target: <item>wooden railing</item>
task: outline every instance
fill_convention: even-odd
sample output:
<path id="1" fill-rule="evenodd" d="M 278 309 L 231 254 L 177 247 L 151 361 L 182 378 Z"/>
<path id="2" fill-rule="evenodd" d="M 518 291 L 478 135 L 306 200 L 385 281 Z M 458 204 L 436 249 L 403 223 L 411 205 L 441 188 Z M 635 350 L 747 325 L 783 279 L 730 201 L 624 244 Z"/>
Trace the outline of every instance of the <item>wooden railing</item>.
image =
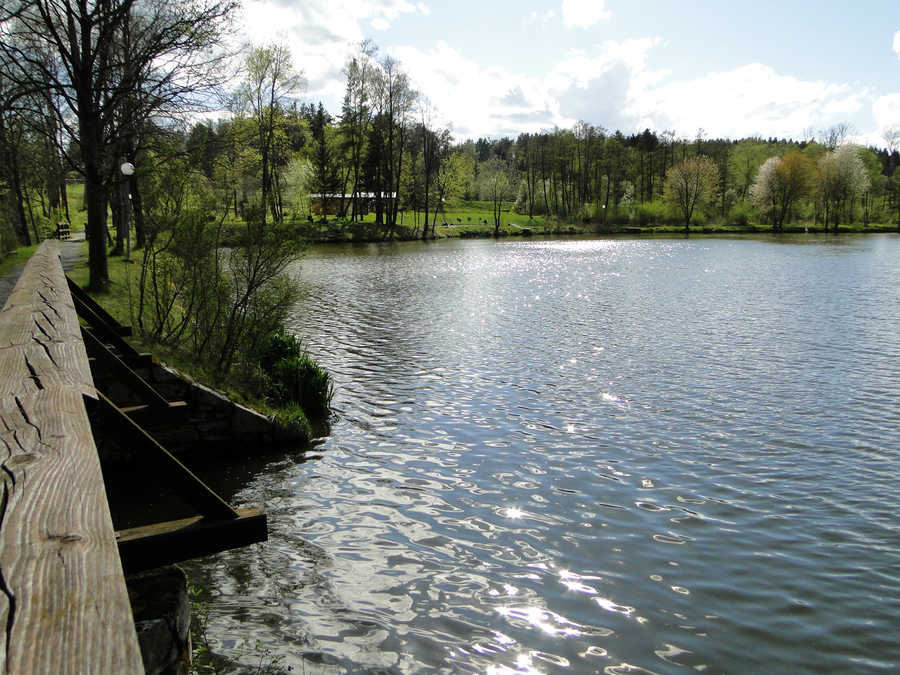
<path id="1" fill-rule="evenodd" d="M 169 401 L 137 370 L 152 370 L 153 360 L 123 340 L 130 332 L 63 274 L 57 242 L 45 241 L 27 263 L 0 316 L 0 572 L 0 673 L 144 673 L 123 571 L 132 573 L 267 540 L 267 516 L 260 507 L 233 509 L 140 425 L 147 414 L 176 423 L 190 412 L 184 401 Z M 165 522 L 152 522 L 115 533 L 87 407 L 105 435 L 135 451 L 139 474 L 173 489 L 183 501 L 194 506 L 198 516 Z M 91 367 L 101 367 L 143 403 L 122 407 L 95 386 Z"/>
<path id="2" fill-rule="evenodd" d="M 143 666 L 96 448 L 84 400 L 97 399 L 81 329 L 59 258 L 58 243 L 47 241 L 32 256 L 0 315 L 0 459 L 2 463 L 0 513 L 0 673 L 143 673 Z"/>

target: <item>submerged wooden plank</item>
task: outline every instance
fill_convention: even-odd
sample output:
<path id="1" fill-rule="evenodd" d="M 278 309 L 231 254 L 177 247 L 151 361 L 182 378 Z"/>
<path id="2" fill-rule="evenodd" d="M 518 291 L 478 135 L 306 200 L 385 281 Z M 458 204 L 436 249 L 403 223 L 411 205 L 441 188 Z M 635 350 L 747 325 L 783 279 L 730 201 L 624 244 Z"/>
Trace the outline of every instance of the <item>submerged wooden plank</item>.
<path id="1" fill-rule="evenodd" d="M 0 673 L 143 673 L 138 645 L 100 468 L 83 396 L 96 396 L 77 318 L 54 244 L 45 242 L 29 261 L 0 316 L 0 594 Z"/>

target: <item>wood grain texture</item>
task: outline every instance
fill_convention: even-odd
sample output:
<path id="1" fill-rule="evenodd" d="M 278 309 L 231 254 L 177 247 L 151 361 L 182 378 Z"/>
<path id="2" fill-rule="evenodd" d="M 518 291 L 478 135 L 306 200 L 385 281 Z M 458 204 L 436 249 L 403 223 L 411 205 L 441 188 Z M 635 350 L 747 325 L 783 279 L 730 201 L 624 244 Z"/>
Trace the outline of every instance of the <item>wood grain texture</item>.
<path id="1" fill-rule="evenodd" d="M 29 261 L 0 316 L 0 564 L 0 673 L 142 673 L 143 668 L 98 459 L 82 396 L 96 397 L 78 322 L 54 242 L 45 242 Z"/>
<path id="2" fill-rule="evenodd" d="M 59 259 L 58 242 L 45 241 L 28 262 L 0 315 L 0 395 L 38 391 L 45 381 L 57 381 L 63 379 L 79 389 L 83 394 L 96 398 L 91 374 L 76 312 Z M 42 357 L 38 350 L 45 352 Z"/>

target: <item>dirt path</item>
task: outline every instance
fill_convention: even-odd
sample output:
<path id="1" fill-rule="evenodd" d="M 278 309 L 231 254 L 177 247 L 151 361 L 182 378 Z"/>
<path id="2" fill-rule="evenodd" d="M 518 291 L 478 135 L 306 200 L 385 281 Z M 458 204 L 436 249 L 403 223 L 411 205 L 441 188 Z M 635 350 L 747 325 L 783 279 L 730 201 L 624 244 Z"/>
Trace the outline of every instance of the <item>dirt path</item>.
<path id="1" fill-rule="evenodd" d="M 60 249 L 61 259 L 64 270 L 68 271 L 87 255 L 82 250 L 82 245 L 84 241 L 84 232 L 79 232 L 74 234 L 71 240 L 62 242 Z M 24 265 L 12 269 L 5 277 L 0 278 L 0 307 L 4 306 L 16 283 L 22 271 Z"/>

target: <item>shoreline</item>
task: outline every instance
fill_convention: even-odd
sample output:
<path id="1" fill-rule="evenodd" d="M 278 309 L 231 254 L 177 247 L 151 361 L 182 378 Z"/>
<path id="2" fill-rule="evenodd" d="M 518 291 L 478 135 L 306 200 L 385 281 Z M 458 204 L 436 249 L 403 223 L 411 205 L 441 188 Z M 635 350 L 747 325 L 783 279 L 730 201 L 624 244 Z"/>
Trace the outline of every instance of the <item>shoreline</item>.
<path id="1" fill-rule="evenodd" d="M 696 226 L 687 231 L 682 227 L 662 226 L 620 226 L 601 228 L 595 225 L 570 225 L 560 230 L 549 230 L 537 227 L 531 228 L 509 223 L 495 235 L 492 229 L 470 229 L 451 225 L 452 229 L 437 230 L 434 237 L 406 236 L 400 232 L 388 237 L 355 236 L 356 232 L 343 230 L 311 236 L 308 241 L 313 245 L 405 242 L 412 241 L 433 241 L 459 239 L 492 239 L 545 237 L 590 236 L 601 238 L 626 236 L 647 237 L 747 235 L 828 235 L 881 234 L 900 233 L 900 226 L 885 224 L 841 226 L 837 231 L 821 227 L 793 225 L 776 230 L 769 226 L 738 225 L 732 226 Z M 520 231 L 510 231 L 508 227 L 515 227 Z"/>

